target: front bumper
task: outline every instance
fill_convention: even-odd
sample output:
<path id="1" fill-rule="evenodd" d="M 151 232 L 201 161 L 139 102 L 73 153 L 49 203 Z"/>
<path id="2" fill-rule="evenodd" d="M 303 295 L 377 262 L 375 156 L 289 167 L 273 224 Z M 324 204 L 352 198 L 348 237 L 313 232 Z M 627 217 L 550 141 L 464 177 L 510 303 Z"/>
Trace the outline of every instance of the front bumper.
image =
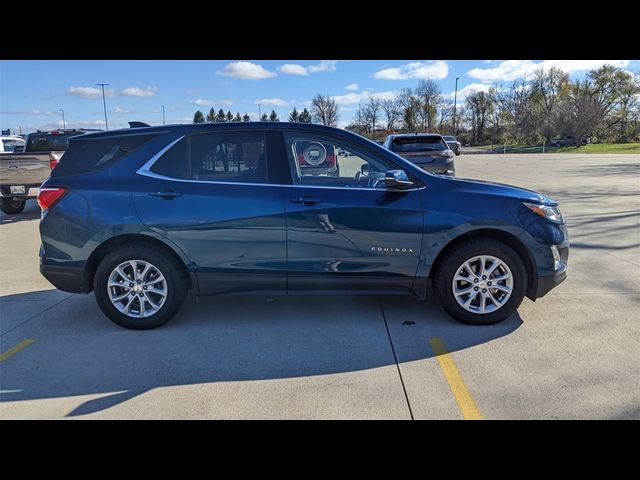
<path id="1" fill-rule="evenodd" d="M 550 276 L 544 276 L 538 277 L 537 286 L 537 290 L 534 298 L 539 298 L 544 296 L 550 291 L 564 281 L 567 277 L 567 272 L 566 267 L 564 270 L 554 275 Z"/>
<path id="2" fill-rule="evenodd" d="M 41 263 L 40 266 L 40 273 L 52 284 L 58 289 L 66 292 L 75 293 L 89 293 L 90 289 L 87 287 L 87 283 L 85 280 L 85 269 L 82 267 L 72 267 L 52 265 Z"/>

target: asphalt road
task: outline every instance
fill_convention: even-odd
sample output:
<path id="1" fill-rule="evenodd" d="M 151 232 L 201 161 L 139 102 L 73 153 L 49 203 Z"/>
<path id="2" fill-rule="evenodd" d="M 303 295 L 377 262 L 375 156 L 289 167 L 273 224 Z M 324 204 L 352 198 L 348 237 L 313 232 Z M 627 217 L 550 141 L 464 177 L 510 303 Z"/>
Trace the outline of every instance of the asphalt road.
<path id="1" fill-rule="evenodd" d="M 38 274 L 38 208 L 33 200 L 22 215 L 0 217 L 0 418 L 276 418 L 461 419 L 640 418 L 640 155 L 464 155 L 456 158 L 458 175 L 514 184 L 538 190 L 560 200 L 572 240 L 568 281 L 535 303 L 525 299 L 518 313 L 499 325 L 484 328 L 461 325 L 449 318 L 434 300 L 421 302 L 409 297 L 344 296 L 222 297 L 188 301 L 173 322 L 155 331 L 137 332 L 120 329 L 102 316 L 92 297 L 58 292 Z"/>

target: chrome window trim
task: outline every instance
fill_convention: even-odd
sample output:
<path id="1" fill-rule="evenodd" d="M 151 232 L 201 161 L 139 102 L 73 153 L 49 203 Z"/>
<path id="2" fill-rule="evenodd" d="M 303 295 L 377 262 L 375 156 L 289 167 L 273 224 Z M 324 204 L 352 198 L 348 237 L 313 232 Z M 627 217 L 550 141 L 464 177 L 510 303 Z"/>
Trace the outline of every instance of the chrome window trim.
<path id="1" fill-rule="evenodd" d="M 158 159 L 172 147 L 187 136 L 183 135 L 164 147 L 135 172 L 136 174 L 160 180 L 187 183 L 226 185 L 234 185 L 268 187 L 306 188 L 337 190 L 372 191 L 377 191 L 382 192 L 386 191 L 401 192 L 408 192 L 426 189 L 426 186 L 412 188 L 410 189 L 399 189 L 389 190 L 377 188 L 371 188 L 367 187 L 357 188 L 344 187 L 304 185 L 263 183 L 234 182 L 230 181 L 225 182 L 219 181 L 201 180 L 183 179 L 166 176 L 154 173 L 150 169 Z"/>

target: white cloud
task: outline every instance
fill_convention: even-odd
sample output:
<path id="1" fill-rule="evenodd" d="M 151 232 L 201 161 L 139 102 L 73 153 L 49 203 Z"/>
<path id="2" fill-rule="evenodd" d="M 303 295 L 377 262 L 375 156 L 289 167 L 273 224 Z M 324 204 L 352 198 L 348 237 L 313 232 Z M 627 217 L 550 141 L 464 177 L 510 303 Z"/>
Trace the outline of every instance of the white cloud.
<path id="1" fill-rule="evenodd" d="M 436 61 L 434 62 L 412 62 L 398 67 L 382 69 L 374 74 L 374 78 L 385 80 L 429 79 L 440 80 L 446 78 L 448 74 L 448 64 L 444 61 Z"/>
<path id="2" fill-rule="evenodd" d="M 230 106 L 234 103 L 232 102 L 234 101 L 226 99 L 228 100 L 222 100 L 219 102 L 221 105 L 229 107 Z"/>
<path id="3" fill-rule="evenodd" d="M 540 62 L 536 62 L 529 60 L 509 60 L 500 62 L 496 66 L 487 68 L 475 68 L 470 70 L 467 75 L 483 82 L 504 81 L 512 81 L 519 78 L 527 77 L 531 77 L 534 71 L 541 67 L 545 69 L 553 67 L 559 68 L 568 73 L 572 73 L 590 70 L 600 68 L 603 64 L 608 64 L 623 68 L 629 66 L 630 60 L 547 60 Z"/>
<path id="4" fill-rule="evenodd" d="M 279 72 L 286 74 L 306 76 L 308 73 L 307 68 L 301 65 L 297 64 L 284 64 L 278 68 Z"/>
<path id="5" fill-rule="evenodd" d="M 359 87 L 357 83 L 351 83 L 345 87 L 345 89 L 351 91 L 355 91 L 359 89 Z"/>
<path id="6" fill-rule="evenodd" d="M 315 65 L 311 65 L 306 67 L 302 65 L 298 64 L 285 64 L 279 67 L 278 69 L 281 73 L 294 75 L 305 76 L 311 73 L 328 72 L 335 71 L 336 69 L 337 61 L 333 60 L 324 60 L 319 63 Z"/>
<path id="7" fill-rule="evenodd" d="M 0 114 L 13 115 L 26 115 L 43 116 L 47 116 L 60 115 L 60 112 L 48 111 L 43 111 L 39 110 L 35 109 L 37 110 L 23 111 L 6 111 L 0 112 Z"/>
<path id="8" fill-rule="evenodd" d="M 274 72 L 266 70 L 265 68 L 258 64 L 244 61 L 238 61 L 236 62 L 232 62 L 228 64 L 221 70 L 217 72 L 220 75 L 228 76 L 241 79 L 250 80 L 257 80 L 275 77 L 278 75 Z"/>
<path id="9" fill-rule="evenodd" d="M 469 95 L 479 91 L 488 92 L 492 85 L 479 83 L 471 83 L 463 88 L 459 89 L 457 93 L 457 97 L 458 101 L 463 100 Z M 450 100 L 454 100 L 455 96 L 455 91 L 454 91 L 444 96 Z"/>
<path id="10" fill-rule="evenodd" d="M 310 66 L 307 68 L 310 73 L 315 73 L 329 71 L 336 71 L 337 60 L 322 60 L 319 64 Z"/>
<path id="11" fill-rule="evenodd" d="M 278 106 L 283 107 L 288 105 L 288 102 L 282 99 L 278 98 L 264 98 L 266 99 L 257 100 L 253 103 L 255 104 L 275 106 Z"/>
<path id="12" fill-rule="evenodd" d="M 124 89 L 119 93 L 123 96 L 149 97 L 155 96 L 157 91 L 157 87 L 148 87 L 145 89 L 138 87 L 129 87 Z"/>
<path id="13" fill-rule="evenodd" d="M 73 86 L 66 90 L 67 95 L 78 96 L 91 99 L 97 98 L 102 96 L 102 89 L 98 88 L 86 86 Z M 105 96 L 110 97 L 115 96 L 115 91 L 112 89 L 105 89 Z"/>
<path id="14" fill-rule="evenodd" d="M 346 105 L 355 104 L 367 101 L 368 97 L 371 96 L 378 98 L 382 100 L 395 98 L 398 92 L 394 91 L 385 91 L 381 92 L 374 92 L 354 93 L 350 93 L 342 95 L 334 96 L 332 97 L 338 105 Z"/>
<path id="15" fill-rule="evenodd" d="M 196 98 L 198 99 L 191 101 L 191 104 L 198 106 L 209 106 L 213 105 L 214 101 L 212 100 L 200 98 Z"/>
<path id="16" fill-rule="evenodd" d="M 118 106 L 116 106 L 114 110 L 114 113 L 125 114 L 131 113 L 131 110 L 125 109 Z"/>

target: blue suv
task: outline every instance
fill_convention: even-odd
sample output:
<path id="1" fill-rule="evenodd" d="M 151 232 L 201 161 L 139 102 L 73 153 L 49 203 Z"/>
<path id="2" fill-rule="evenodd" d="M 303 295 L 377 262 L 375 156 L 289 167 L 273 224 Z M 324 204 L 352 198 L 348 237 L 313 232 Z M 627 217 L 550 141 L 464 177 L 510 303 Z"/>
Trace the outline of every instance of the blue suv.
<path id="1" fill-rule="evenodd" d="M 514 313 L 525 295 L 535 301 L 565 279 L 569 236 L 556 202 L 538 193 L 510 186 L 430 174 L 382 146 L 345 130 L 308 124 L 249 122 L 243 123 L 158 126 L 88 134 L 70 139 L 66 155 L 42 186 L 38 200 L 42 209 L 40 271 L 57 289 L 79 293 L 92 292 L 105 315 L 122 327 L 145 330 L 163 325 L 177 312 L 190 288 L 197 295 L 252 293 L 330 293 L 411 294 L 425 299 L 429 278 L 445 310 L 457 320 L 474 325 L 497 323 Z M 339 156 L 337 168 L 324 158 L 344 150 L 350 156 Z M 307 169 L 308 164 L 328 167 Z"/>

